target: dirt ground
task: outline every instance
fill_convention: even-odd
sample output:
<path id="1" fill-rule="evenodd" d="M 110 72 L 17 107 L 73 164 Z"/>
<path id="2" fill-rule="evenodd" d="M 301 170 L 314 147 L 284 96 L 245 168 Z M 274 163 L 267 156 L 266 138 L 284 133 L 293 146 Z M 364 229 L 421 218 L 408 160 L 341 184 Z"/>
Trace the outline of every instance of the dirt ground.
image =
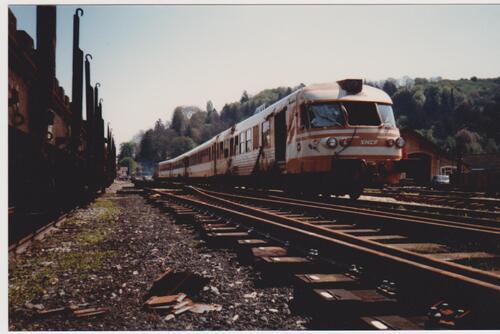
<path id="1" fill-rule="evenodd" d="M 290 288 L 256 287 L 254 269 L 239 264 L 234 253 L 230 251 L 209 249 L 189 228 L 174 223 L 171 217 L 146 203 L 141 195 L 133 194 L 118 195 L 116 190 L 127 184 L 123 182 L 115 182 L 107 192 L 85 208 L 79 209 L 67 219 L 65 223 L 42 241 L 35 241 L 27 251 L 9 259 L 9 330 L 259 330 L 281 329 L 292 330 L 305 329 L 308 319 L 291 313 L 288 305 L 293 295 Z M 185 312 L 168 321 L 163 315 L 144 308 L 143 304 L 154 279 L 169 266 L 177 271 L 188 270 L 206 277 L 210 280 L 194 301 L 219 304 L 222 310 L 201 314 Z M 38 311 L 79 304 L 81 308 L 98 307 L 110 308 L 107 313 L 86 318 L 75 318 L 70 312 L 47 316 L 39 316 Z"/>

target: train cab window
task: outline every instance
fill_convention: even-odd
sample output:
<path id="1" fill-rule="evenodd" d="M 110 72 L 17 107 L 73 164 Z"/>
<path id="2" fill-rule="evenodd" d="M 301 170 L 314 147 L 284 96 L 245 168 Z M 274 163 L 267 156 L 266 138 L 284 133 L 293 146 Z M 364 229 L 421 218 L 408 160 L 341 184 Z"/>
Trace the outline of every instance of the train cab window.
<path id="1" fill-rule="evenodd" d="M 339 103 L 319 103 L 317 104 L 309 104 L 304 107 L 304 115 L 301 115 L 301 119 L 306 119 L 306 122 L 310 121 L 310 123 L 303 124 L 307 128 L 309 127 L 316 128 L 338 126 L 345 126 L 345 119 L 344 114 L 341 107 Z"/>
<path id="2" fill-rule="evenodd" d="M 262 134 L 263 146 L 265 147 L 269 147 L 270 145 L 271 136 L 270 133 L 270 126 L 269 121 L 264 121 L 266 122 L 262 123 Z"/>
<path id="3" fill-rule="evenodd" d="M 396 126 L 396 122 L 394 116 L 393 110 L 391 105 L 383 104 L 377 104 L 377 106 L 381 122 L 383 126 L 395 128 Z"/>
<path id="4" fill-rule="evenodd" d="M 251 152 L 253 148 L 252 147 L 252 130 L 251 128 L 246 131 L 246 150 L 247 152 Z"/>
<path id="5" fill-rule="evenodd" d="M 376 104 L 372 102 L 343 102 L 343 106 L 344 106 L 347 112 L 348 121 L 349 125 L 364 126 L 377 126 L 381 124 L 378 112 L 377 111 Z"/>
<path id="6" fill-rule="evenodd" d="M 246 151 L 245 147 L 246 145 L 246 139 L 245 132 L 241 132 L 240 135 L 240 154 L 245 153 Z"/>

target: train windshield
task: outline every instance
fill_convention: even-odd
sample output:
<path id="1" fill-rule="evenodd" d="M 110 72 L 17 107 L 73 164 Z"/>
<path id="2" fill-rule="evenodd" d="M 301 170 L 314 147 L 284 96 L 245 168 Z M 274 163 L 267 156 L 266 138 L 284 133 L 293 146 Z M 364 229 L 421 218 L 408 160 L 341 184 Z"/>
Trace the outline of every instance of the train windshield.
<path id="1" fill-rule="evenodd" d="M 396 122 L 394 116 L 393 110 L 391 105 L 383 104 L 377 104 L 379 114 L 382 124 L 382 125 L 395 128 L 396 126 Z"/>
<path id="2" fill-rule="evenodd" d="M 344 102 L 342 103 L 345 108 L 347 112 L 349 125 L 362 126 L 377 126 L 381 124 L 381 121 L 377 109 L 376 104 L 372 102 Z"/>
<path id="3" fill-rule="evenodd" d="M 308 112 L 311 126 L 314 128 L 324 127 L 339 126 L 344 126 L 345 122 L 344 115 L 342 111 L 339 103 L 322 103 L 320 104 L 314 104 L 308 105 Z"/>

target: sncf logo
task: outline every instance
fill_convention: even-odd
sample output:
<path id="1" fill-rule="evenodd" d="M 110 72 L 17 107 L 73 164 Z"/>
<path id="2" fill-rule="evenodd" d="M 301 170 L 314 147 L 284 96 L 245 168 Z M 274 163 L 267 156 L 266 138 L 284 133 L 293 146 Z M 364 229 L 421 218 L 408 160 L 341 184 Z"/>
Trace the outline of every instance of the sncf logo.
<path id="1" fill-rule="evenodd" d="M 364 145 L 376 145 L 378 141 L 379 140 L 361 140 L 361 144 Z"/>

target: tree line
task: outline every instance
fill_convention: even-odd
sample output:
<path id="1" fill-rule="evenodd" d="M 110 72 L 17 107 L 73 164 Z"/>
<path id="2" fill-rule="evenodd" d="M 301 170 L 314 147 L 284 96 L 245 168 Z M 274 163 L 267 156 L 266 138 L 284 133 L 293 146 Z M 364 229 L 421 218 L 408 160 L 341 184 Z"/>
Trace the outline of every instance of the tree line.
<path id="1" fill-rule="evenodd" d="M 403 82 L 392 79 L 374 85 L 389 93 L 393 101 L 396 119 L 399 127 L 414 129 L 445 152 L 452 158 L 462 154 L 496 153 L 500 148 L 500 78 L 488 79 L 480 79 L 473 77 L 469 79 L 447 80 L 439 78 L 432 80 L 417 78 Z"/>
<path id="2" fill-rule="evenodd" d="M 473 77 L 469 79 L 451 80 L 436 78 L 429 79 L 405 77 L 399 80 L 390 78 L 382 81 L 365 83 L 384 90 L 393 100 L 396 119 L 399 127 L 413 129 L 438 146 L 452 158 L 465 154 L 490 153 L 498 152 L 500 148 L 500 78 L 488 79 L 480 79 Z M 239 101 L 225 104 L 220 112 L 215 109 L 212 102 L 208 101 L 204 109 L 194 106 L 179 106 L 175 108 L 171 119 L 165 122 L 158 118 L 153 127 L 136 135 L 132 140 L 121 144 L 118 159 L 120 166 L 127 166 L 132 173 L 139 167 L 144 174 L 151 174 L 156 163 L 179 155 L 206 141 L 222 131 L 252 115 L 257 107 L 264 105 L 268 106 L 303 86 L 302 84 L 295 87 L 281 87 L 264 90 L 252 96 L 244 91 Z"/>

